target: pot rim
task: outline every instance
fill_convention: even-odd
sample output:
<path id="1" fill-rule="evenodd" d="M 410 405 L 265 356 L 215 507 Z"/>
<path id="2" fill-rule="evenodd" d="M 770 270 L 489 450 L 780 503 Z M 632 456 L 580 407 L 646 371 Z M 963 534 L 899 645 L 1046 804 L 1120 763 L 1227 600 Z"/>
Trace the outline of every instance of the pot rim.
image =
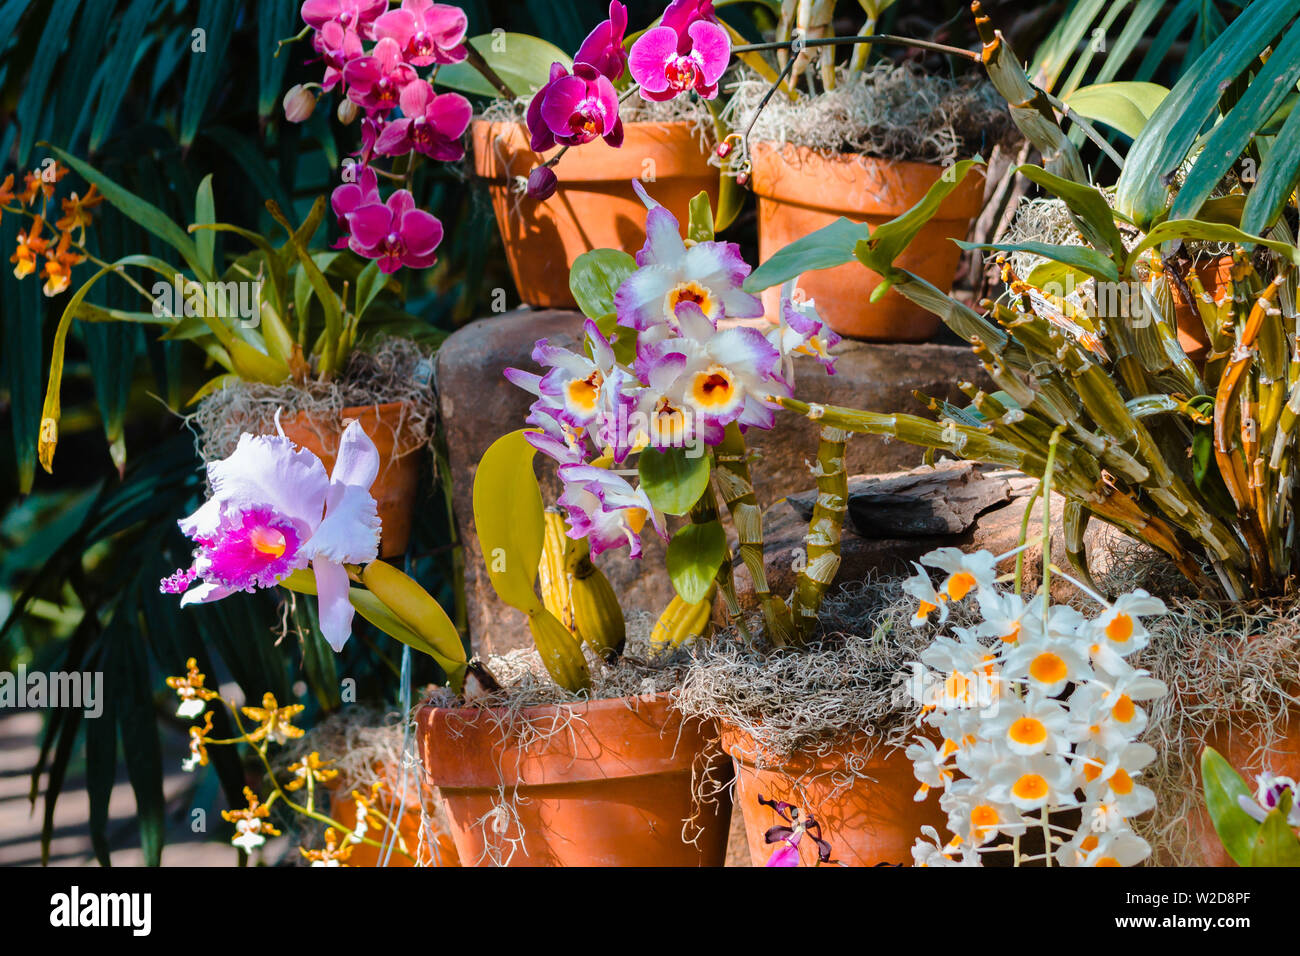
<path id="1" fill-rule="evenodd" d="M 689 121 L 669 121 L 641 121 L 624 123 L 624 143 L 617 150 L 598 139 L 566 154 L 556 170 L 561 187 L 582 183 L 613 183 L 638 178 L 644 173 L 643 162 L 658 149 L 656 179 L 700 178 L 716 179 L 719 171 L 708 164 L 709 149 L 703 146 L 690 150 L 681 148 L 687 144 L 698 146 L 695 135 L 697 124 Z M 475 177 L 492 184 L 507 183 L 512 172 L 512 157 L 528 157 L 528 169 L 556 156 L 560 147 L 541 153 L 531 151 L 526 123 L 514 120 L 490 120 L 477 118 L 471 123 L 472 170 Z M 501 128 L 509 141 L 500 152 L 484 155 L 480 150 L 480 143 L 486 143 L 493 128 Z M 528 171 L 519 162 L 521 176 Z M 681 162 L 673 162 L 679 155 L 685 159 Z"/>
<path id="2" fill-rule="evenodd" d="M 416 711 L 417 735 L 426 773 L 433 784 L 445 792 L 496 790 L 500 785 L 525 788 L 592 783 L 621 779 L 691 773 L 697 756 L 714 736 L 707 723 L 687 718 L 670 707 L 672 692 L 544 705 L 516 710 L 525 720 L 535 717 L 543 720 L 562 711 L 574 712 L 575 720 L 566 731 L 520 746 L 518 739 L 491 725 L 485 718 L 506 708 L 420 706 Z M 634 746 L 635 741 L 652 741 L 650 747 L 643 751 Z M 627 707 L 627 701 L 635 701 L 641 706 Z M 599 720 L 605 714 L 609 723 Z"/>
<path id="3" fill-rule="evenodd" d="M 889 160 L 858 153 L 843 152 L 828 154 L 806 146 L 768 141 L 755 144 L 752 149 L 752 189 L 759 199 L 801 207 L 834 211 L 849 218 L 874 217 L 895 217 L 913 207 L 948 168 L 941 164 L 908 160 Z M 874 173 L 882 182 L 887 175 L 901 185 L 897 200 L 868 198 L 865 202 L 846 203 L 847 196 L 832 196 L 818 170 L 812 167 L 842 171 L 848 180 Z M 986 176 L 983 168 L 975 166 L 942 202 L 931 222 L 958 222 L 978 216 L 983 204 Z M 813 180 L 819 186 L 813 198 L 790 187 L 803 184 Z M 900 181 L 920 178 L 921 184 Z"/>

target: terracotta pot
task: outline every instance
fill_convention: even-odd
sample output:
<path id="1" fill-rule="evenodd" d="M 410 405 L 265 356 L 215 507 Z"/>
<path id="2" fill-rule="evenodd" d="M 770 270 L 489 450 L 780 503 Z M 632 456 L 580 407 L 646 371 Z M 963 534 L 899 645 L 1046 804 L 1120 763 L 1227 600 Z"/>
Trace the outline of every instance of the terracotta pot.
<path id="1" fill-rule="evenodd" d="M 1255 775 L 1266 771 L 1300 780 L 1300 720 L 1293 712 L 1289 723 L 1280 738 L 1265 740 L 1260 728 L 1223 727 L 1206 742 L 1220 752 L 1242 776 L 1251 790 L 1255 790 Z M 1203 805 L 1199 805 L 1188 821 L 1189 837 L 1199 849 L 1205 866 L 1236 866 L 1224 848 Z M 1269 753 L 1260 755 L 1255 752 L 1264 742 L 1269 744 Z M 1199 752 L 1196 756 L 1199 766 Z"/>
<path id="2" fill-rule="evenodd" d="M 391 819 L 396 811 L 398 828 L 403 843 L 409 852 L 415 854 L 421 866 L 460 866 L 459 859 L 449 833 L 421 833 L 422 819 L 421 797 L 419 791 L 418 770 L 409 770 L 403 787 L 400 769 L 384 768 L 381 779 L 378 808 Z M 330 787 L 330 816 L 348 829 L 356 826 L 356 803 L 351 797 L 351 790 Z M 377 867 L 384 852 L 363 842 L 354 846 L 347 863 L 354 867 Z M 388 859 L 388 867 L 414 867 L 416 860 L 399 852 L 395 847 Z M 436 806 L 436 796 L 431 787 L 425 786 L 424 806 Z M 383 843 L 391 834 L 386 832 L 382 835 L 373 829 L 367 835 Z M 401 792 L 400 810 L 394 811 L 394 790 Z"/>
<path id="3" fill-rule="evenodd" d="M 821 826 L 822 838 L 831 843 L 833 860 L 853 867 L 911 863 L 913 846 L 923 826 L 931 825 L 943 835 L 946 821 L 935 797 L 919 803 L 912 799 L 917 787 L 911 762 L 902 749 L 880 749 L 860 768 L 873 779 L 857 779 L 848 787 L 837 785 L 845 779 L 844 753 L 860 753 L 867 742 L 864 737 L 850 742 L 837 754 L 813 760 L 801 757 L 784 762 L 763 758 L 758 744 L 747 732 L 726 725 L 722 731 L 723 749 L 733 757 L 736 774 L 735 797 L 743 814 L 753 866 L 764 866 L 777 846 L 764 842 L 767 829 L 782 822 L 770 807 L 759 804 L 758 797 L 792 803 L 811 813 Z M 814 843 L 806 839 L 800 841 L 801 865 L 815 865 L 817 853 Z"/>
<path id="4" fill-rule="evenodd" d="M 725 859 L 731 801 L 695 807 L 692 795 L 692 767 L 712 736 L 712 725 L 685 723 L 664 694 L 524 709 L 520 717 L 560 731 L 525 746 L 502 735 L 490 710 L 422 707 L 417 716 L 421 761 L 442 794 L 455 846 L 464 865 L 488 865 L 496 860 L 514 866 L 721 866 Z M 499 829 L 493 823 L 502 788 L 518 819 L 501 818 Z M 696 812 L 700 835 L 693 844 L 683 841 L 683 825 Z M 728 760 L 718 753 L 718 774 L 725 783 Z"/>
<path id="5" fill-rule="evenodd" d="M 638 249 L 644 244 L 645 207 L 629 185 L 632 179 L 641 179 L 652 196 L 686 225 L 689 201 L 703 189 L 717 202 L 718 171 L 708 165 L 706 151 L 688 123 L 627 123 L 623 145 L 616 150 L 599 139 L 567 152 L 554 168 L 559 181 L 556 193 L 543 203 L 514 191 L 514 181 L 555 153 L 533 154 L 524 124 L 475 121 L 472 127 L 475 174 L 488 181 L 493 207 L 518 292 L 524 302 L 535 307 L 572 308 L 576 304 L 569 290 L 569 268 L 579 255 L 596 248 Z"/>
<path id="6" fill-rule="evenodd" d="M 1209 339 L 1199 312 L 1194 304 L 1185 301 L 1177 283 L 1170 281 L 1169 286 L 1174 306 L 1179 343 L 1192 361 L 1198 365 L 1202 364 L 1209 347 Z M 1217 302 L 1225 292 L 1231 291 L 1231 269 L 1233 262 L 1231 255 L 1201 262 L 1195 269 L 1196 275 L 1207 293 Z"/>
<path id="7" fill-rule="evenodd" d="M 303 411 L 281 422 L 285 435 L 296 444 L 311 451 L 321 458 L 329 471 L 334 467 L 339 442 L 346 420 L 356 419 L 377 447 L 381 463 L 379 473 L 371 489 L 377 503 L 382 526 L 380 555 L 385 558 L 401 555 L 407 549 L 419 470 L 418 443 L 404 422 L 409 412 L 409 403 L 394 402 L 378 405 L 343 408 L 337 420 L 323 420 Z"/>
<path id="8" fill-rule="evenodd" d="M 843 217 L 875 226 L 895 218 L 915 205 L 944 172 L 941 166 L 922 163 L 889 161 L 853 154 L 838 154 L 828 157 L 806 147 L 759 142 L 751 154 L 753 190 L 759 196 L 759 259 L 764 262 L 783 247 Z M 891 290 L 876 304 L 868 299 L 882 279 L 855 261 L 835 268 L 806 272 L 797 283 L 825 321 L 842 335 L 865 340 L 911 342 L 928 340 L 938 331 L 940 319 Z M 984 175 L 973 168 L 895 262 L 946 292 L 951 289 L 962 250 L 950 239 L 964 239 L 983 204 Z M 777 315 L 780 290 L 773 287 L 762 294 L 769 319 Z"/>

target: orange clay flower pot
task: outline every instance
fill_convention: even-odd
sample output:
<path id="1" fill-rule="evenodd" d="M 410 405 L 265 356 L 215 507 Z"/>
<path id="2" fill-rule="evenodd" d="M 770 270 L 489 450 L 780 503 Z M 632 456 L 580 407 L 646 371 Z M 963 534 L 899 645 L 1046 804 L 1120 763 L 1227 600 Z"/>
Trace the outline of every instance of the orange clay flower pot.
<path id="1" fill-rule="evenodd" d="M 568 150 L 554 168 L 559 184 L 554 195 L 542 203 L 514 190 L 516 181 L 555 153 L 533 154 L 524 124 L 477 121 L 471 125 L 475 174 L 486 180 L 511 271 L 522 301 L 538 308 L 573 308 L 576 304 L 569 289 L 569 270 L 576 257 L 595 248 L 639 249 L 644 241 L 645 207 L 629 185 L 640 178 L 651 196 L 670 210 L 684 226 L 688 219 L 688 202 L 703 189 L 717 205 L 718 171 L 708 165 L 708 154 L 690 123 L 626 123 L 624 144 L 616 150 L 599 140 Z"/>
<path id="2" fill-rule="evenodd" d="M 759 745 L 749 734 L 735 727 L 723 726 L 722 748 L 733 757 L 736 774 L 735 797 L 743 814 L 753 866 L 764 866 L 778 845 L 764 842 L 768 828 L 783 824 L 772 809 L 759 803 L 759 797 L 789 803 L 812 815 L 821 826 L 821 837 L 832 846 L 832 860 L 852 867 L 912 863 L 912 847 L 926 824 L 944 833 L 946 818 L 934 797 L 921 802 L 912 800 L 918 786 L 911 763 L 902 749 L 885 749 L 882 744 L 866 763 L 853 762 L 856 773 L 869 775 L 871 780 L 856 779 L 847 787 L 842 785 L 847 778 L 845 753 L 860 752 L 867 740 L 853 740 L 838 753 L 815 760 L 799 757 L 786 761 L 764 759 Z M 800 866 L 816 864 L 817 846 L 806 837 L 799 842 Z"/>
<path id="3" fill-rule="evenodd" d="M 328 470 L 333 468 L 341 435 L 348 419 L 356 419 L 377 447 L 381 463 L 379 473 L 370 490 L 377 501 L 382 527 L 380 556 L 386 558 L 404 554 L 408 544 L 419 470 L 418 440 L 405 421 L 410 412 L 409 403 L 393 402 L 380 405 L 342 408 L 338 420 L 324 420 L 303 411 L 281 422 L 284 433 L 290 440 L 320 457 Z"/>
<path id="4" fill-rule="evenodd" d="M 1235 728 L 1224 726 L 1206 742 L 1213 747 L 1241 774 L 1253 795 L 1256 786 L 1255 775 L 1264 771 L 1300 780 L 1300 720 L 1293 711 L 1285 731 L 1276 739 L 1264 739 L 1261 728 Z M 1200 850 L 1204 866 L 1237 866 L 1223 847 L 1207 811 L 1202 804 L 1188 819 L 1188 837 Z M 1259 754 L 1256 749 L 1267 743 L 1267 753 Z"/>
<path id="5" fill-rule="evenodd" d="M 402 843 L 415 858 L 400 853 L 396 845 L 389 856 L 387 867 L 414 867 L 417 859 L 422 866 L 460 866 L 459 859 L 449 833 L 421 831 L 422 814 L 418 768 L 409 770 L 403 787 L 400 768 L 386 767 L 382 771 L 376 807 L 391 819 L 396 819 Z M 330 789 L 330 817 L 351 830 L 356 826 L 357 807 L 351 791 L 327 784 Z M 352 867 L 378 867 L 384 851 L 364 843 L 355 844 L 347 862 Z M 392 834 L 372 827 L 365 835 L 384 843 Z M 426 806 L 433 807 L 436 796 L 426 784 L 424 798 Z M 394 789 L 402 792 L 400 804 L 394 801 Z M 359 788 L 368 798 L 369 787 Z"/>
<path id="6" fill-rule="evenodd" d="M 448 709 L 425 706 L 417 714 L 421 760 L 444 799 L 450 830 L 463 865 L 560 866 L 720 866 L 724 863 L 730 813 L 730 799 L 698 804 L 693 800 L 693 767 L 713 735 L 712 726 L 683 721 L 664 694 L 525 708 L 516 717 L 544 731 L 542 738 L 523 743 L 497 726 L 506 716 L 503 712 L 477 708 Z M 726 783 L 729 760 L 717 753 L 714 776 Z M 683 833 L 699 833 L 694 843 L 684 842 Z M 502 801 L 514 814 L 499 811 Z"/>
<path id="7" fill-rule="evenodd" d="M 1190 359 L 1199 366 L 1203 364 L 1210 343 L 1199 311 L 1193 303 L 1185 302 L 1179 286 L 1171 280 L 1169 287 L 1175 310 L 1178 339 L 1181 346 Z M 1224 294 L 1231 295 L 1231 269 L 1234 261 L 1230 255 L 1204 261 L 1195 267 L 1196 274 L 1206 293 L 1217 303 Z"/>
<path id="8" fill-rule="evenodd" d="M 823 155 L 810 148 L 759 142 L 752 148 L 752 183 L 758 199 L 760 261 L 766 261 L 778 250 L 842 217 L 876 226 L 897 217 L 919 202 L 943 173 L 943 167 L 925 163 L 890 161 L 854 154 Z M 882 278 L 855 261 L 835 268 L 806 272 L 797 284 L 827 323 L 842 336 L 875 341 L 917 342 L 931 339 L 939 328 L 940 319 L 891 290 L 875 304 L 868 299 Z M 972 169 L 896 261 L 897 266 L 914 273 L 947 293 L 951 288 L 962 251 L 951 239 L 964 239 L 983 202 L 984 178 L 981 169 Z M 769 319 L 778 315 L 780 288 L 765 290 L 763 300 Z"/>

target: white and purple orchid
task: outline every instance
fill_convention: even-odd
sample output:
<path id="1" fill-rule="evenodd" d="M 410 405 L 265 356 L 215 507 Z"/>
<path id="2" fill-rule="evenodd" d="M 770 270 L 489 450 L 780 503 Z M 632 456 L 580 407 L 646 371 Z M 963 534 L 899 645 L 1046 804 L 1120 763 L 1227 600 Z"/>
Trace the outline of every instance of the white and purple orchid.
<path id="1" fill-rule="evenodd" d="M 815 310 L 813 299 L 804 300 L 795 283 L 794 279 L 782 286 L 777 326 L 767 333 L 767 340 L 779 351 L 781 358 L 781 375 L 793 388 L 794 382 L 794 354 L 810 355 L 823 365 L 828 375 L 835 374 L 834 359 L 829 350 L 841 341 L 841 337 L 826 325 Z"/>
<path id="2" fill-rule="evenodd" d="M 720 331 L 695 303 L 683 303 L 676 309 L 680 335 L 645 346 L 637 355 L 637 368 L 648 379 L 661 363 L 669 362 L 678 375 L 666 394 L 683 408 L 689 409 L 697 421 L 697 431 L 709 445 L 721 442 L 726 424 L 736 422 L 743 427 L 772 428 L 776 417 L 768 396 L 790 397 L 792 390 L 779 373 L 780 353 L 757 329 L 739 326 Z"/>
<path id="3" fill-rule="evenodd" d="M 588 538 L 592 558 L 607 550 L 628 546 L 631 558 L 639 558 L 641 554 L 641 533 L 647 520 L 666 542 L 669 536 L 663 514 L 655 509 L 644 491 L 635 487 L 621 475 L 601 467 L 577 464 L 561 466 L 560 475 L 566 486 L 558 502 L 567 511 L 571 538 Z"/>
<path id="4" fill-rule="evenodd" d="M 649 197 L 638 181 L 632 185 L 648 208 L 645 245 L 636 255 L 638 270 L 621 284 L 614 298 L 619 324 L 638 330 L 642 341 L 650 343 L 666 338 L 677 331 L 678 309 L 685 304 L 694 304 L 715 326 L 721 318 L 755 318 L 764 315 L 761 299 L 743 291 L 741 285 L 752 269 L 741 257 L 738 245 L 719 241 L 687 242 L 682 238 L 679 222 L 666 208 Z"/>
<path id="5" fill-rule="evenodd" d="M 350 603 L 347 564 L 364 564 L 377 559 L 380 531 L 376 502 L 370 491 L 379 469 L 379 452 L 355 420 L 343 432 L 332 474 L 317 456 L 281 435 L 243 435 L 231 456 L 208 464 L 209 498 L 196 512 L 179 522 L 180 528 L 196 545 L 193 564 L 161 581 L 162 593 L 181 594 L 181 606 L 218 600 L 235 593 L 274 586 L 294 571 L 311 566 L 315 574 L 319 600 L 321 632 L 334 651 L 340 651 L 350 635 L 353 610 Z"/>

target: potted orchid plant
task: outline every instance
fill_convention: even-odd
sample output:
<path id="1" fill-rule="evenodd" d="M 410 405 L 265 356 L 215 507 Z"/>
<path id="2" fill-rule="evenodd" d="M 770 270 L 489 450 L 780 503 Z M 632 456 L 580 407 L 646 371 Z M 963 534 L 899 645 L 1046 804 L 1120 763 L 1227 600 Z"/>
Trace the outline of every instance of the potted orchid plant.
<path id="1" fill-rule="evenodd" d="M 767 334 L 738 322 L 761 312 L 761 302 L 740 287 L 750 269 L 734 244 L 717 241 L 707 193 L 693 199 L 687 229 L 636 180 L 631 187 L 646 206 L 646 243 L 636 257 L 608 248 L 581 255 L 570 274 L 573 293 L 587 314 L 583 353 L 538 341 L 534 356 L 544 373 L 511 368 L 506 377 L 535 396 L 527 428 L 498 439 L 477 466 L 474 493 L 475 526 L 490 579 L 501 600 L 526 614 L 543 672 L 561 699 L 542 706 L 529 683 L 459 706 L 431 702 L 419 716 L 424 761 L 447 802 L 449 820 L 463 861 L 512 846 L 524 860 L 721 863 L 726 815 L 693 804 L 692 768 L 717 782 L 728 774 L 728 759 L 707 744 L 717 733 L 711 721 L 684 721 L 671 705 L 684 649 L 710 633 L 714 597 L 722 595 L 731 625 L 746 628 L 732 581 L 733 555 L 720 517 L 725 508 L 739 534 L 738 549 L 748 567 L 761 551 L 761 525 L 745 452 L 744 430 L 775 426 L 774 396 L 794 394 L 793 355 L 807 353 L 832 366 L 828 350 L 837 340 L 802 303 L 786 302 L 783 321 Z M 638 559 L 643 534 L 669 539 L 668 569 L 677 593 L 633 659 L 623 652 L 629 636 L 616 596 L 590 558 L 624 547 Z M 833 544 L 827 541 L 825 558 L 811 561 L 790 601 L 766 593 L 762 608 L 773 640 L 796 645 L 809 633 L 821 591 L 834 574 Z M 533 467 L 539 450 L 564 482 L 557 512 L 546 512 Z M 823 435 L 824 481 L 842 480 L 842 434 Z M 656 825 L 646 828 L 644 799 L 630 816 L 620 795 L 630 786 L 653 787 Z M 522 799 L 508 808 L 492 804 L 501 780 Z M 696 845 L 682 844 L 680 821 L 690 818 L 699 829 Z M 601 827 L 583 826 L 581 816 L 600 812 Z M 539 733 L 537 726 L 566 728 L 563 733 Z"/>
<path id="2" fill-rule="evenodd" d="M 269 435 L 243 434 L 233 454 L 208 466 L 210 494 L 199 509 L 179 522 L 182 530 L 195 544 L 193 563 L 160 582 L 162 593 L 178 595 L 182 607 L 228 599 L 237 593 L 281 586 L 293 594 L 316 595 L 321 634 L 337 653 L 349 641 L 356 612 L 387 635 L 434 659 L 457 691 L 474 672 L 455 626 L 434 598 L 403 572 L 378 559 L 382 521 L 373 490 L 381 468 L 381 454 L 358 421 L 345 426 L 332 468 L 281 433 Z M 248 853 L 278 833 L 268 816 L 277 803 L 326 827 L 324 848 L 304 850 L 305 857 L 321 865 L 385 861 L 395 853 L 406 860 L 454 866 L 450 844 L 424 832 L 423 799 L 409 800 L 407 790 L 424 793 L 423 781 L 403 771 L 395 778 L 386 769 L 366 787 L 338 790 L 337 770 L 315 752 L 301 754 L 289 767 L 273 767 L 271 748 L 302 738 L 304 732 L 292 724 L 302 705 L 281 705 L 268 693 L 259 708 L 224 701 L 240 733 L 235 739 L 215 739 L 207 703 L 219 697 L 191 660 L 184 675 L 167 679 L 180 700 L 177 716 L 204 721 L 191 727 L 186 771 L 208 763 L 208 746 L 247 745 L 265 768 L 270 796 L 247 791 L 248 807 L 223 814 L 236 827 L 232 844 Z M 318 807 L 318 795 L 329 796 L 329 814 Z M 240 714 L 256 722 L 251 730 L 244 727 Z"/>
<path id="3" fill-rule="evenodd" d="M 79 159 L 53 147 L 59 177 L 70 168 L 92 185 L 84 200 L 73 195 L 57 255 L 71 262 L 91 261 L 98 269 L 71 293 L 55 334 L 38 451 L 41 464 L 51 472 L 58 440 L 65 343 L 71 322 L 126 321 L 161 330 L 162 339 L 192 341 L 220 371 L 189 398 L 207 460 L 227 456 L 243 431 L 268 431 L 276 427 L 329 462 L 337 455 L 344 419 L 358 419 L 382 449 L 383 464 L 376 492 L 385 521 L 384 553 L 394 555 L 406 550 L 418 471 L 418 451 L 427 442 L 432 412 L 426 322 L 401 310 L 400 286 L 389 277 L 402 263 L 419 266 L 431 264 L 442 230 L 434 216 L 406 206 L 398 229 L 408 243 L 403 260 L 357 239 L 353 247 L 372 254 L 368 265 L 347 252 L 309 249 L 325 214 L 325 199 L 318 200 L 302 222 L 294 226 L 274 202 L 266 204 L 283 234 L 265 235 L 216 220 L 211 177 L 204 178 L 195 196 L 196 222 L 183 229 L 154 206 Z M 93 207 L 105 201 L 174 248 L 185 265 L 178 268 L 157 257 L 137 253 L 106 263 L 86 245 Z M 141 296 L 141 310 L 107 310 L 85 301 L 90 290 L 111 275 Z M 354 208 L 361 237 L 390 229 L 390 208 L 377 202 L 366 205 L 358 195 Z M 33 218 L 25 237 L 28 249 L 40 241 L 45 212 L 36 208 L 41 189 L 5 210 Z M 230 233 L 253 247 L 223 266 L 216 261 L 216 234 Z M 46 280 L 47 295 L 70 290 L 67 274 Z M 112 452 L 121 467 L 126 449 L 115 443 Z"/>

